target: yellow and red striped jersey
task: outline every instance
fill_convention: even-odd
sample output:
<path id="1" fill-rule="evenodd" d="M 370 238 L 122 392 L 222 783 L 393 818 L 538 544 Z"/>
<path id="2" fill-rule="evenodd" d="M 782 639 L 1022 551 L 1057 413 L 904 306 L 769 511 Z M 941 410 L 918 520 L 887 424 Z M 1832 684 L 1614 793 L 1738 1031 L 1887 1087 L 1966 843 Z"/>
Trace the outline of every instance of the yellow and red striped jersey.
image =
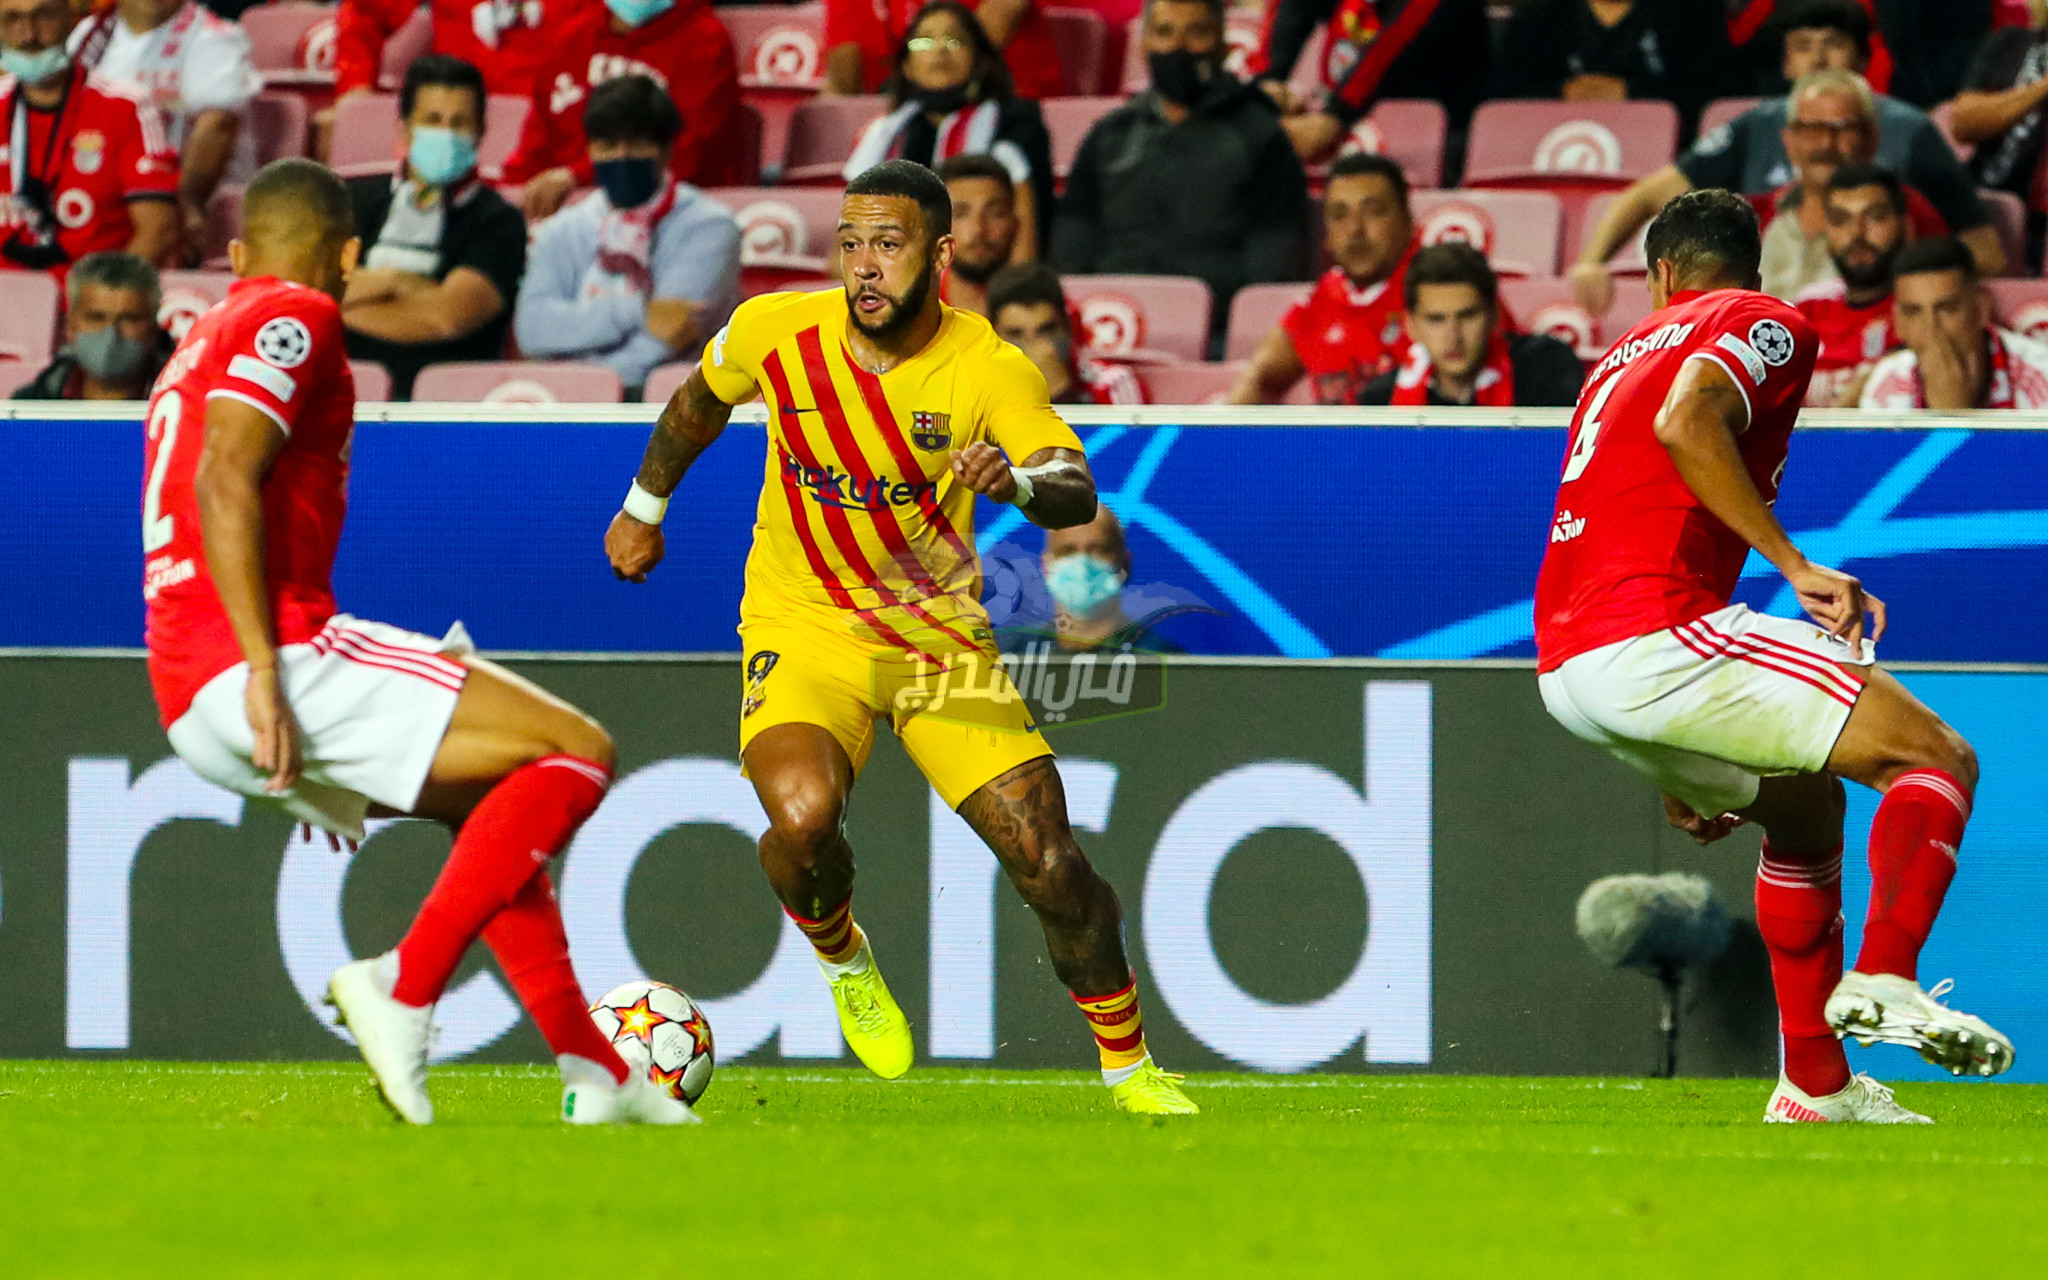
<path id="1" fill-rule="evenodd" d="M 769 408 L 767 456 L 742 609 L 742 624 L 789 621 L 793 613 L 817 614 L 887 644 L 914 652 L 988 647 L 973 529 L 974 494 L 952 475 L 951 453 L 979 440 L 995 444 L 1017 465 L 1048 446 L 1080 450 L 1078 437 L 1052 409 L 1042 374 L 980 316 L 945 306 L 939 331 L 926 348 L 885 373 L 872 374 L 857 366 L 844 344 L 849 314 L 842 289 L 768 295 L 743 303 L 704 351 L 701 371 L 714 394 L 734 405 L 761 393 Z"/>

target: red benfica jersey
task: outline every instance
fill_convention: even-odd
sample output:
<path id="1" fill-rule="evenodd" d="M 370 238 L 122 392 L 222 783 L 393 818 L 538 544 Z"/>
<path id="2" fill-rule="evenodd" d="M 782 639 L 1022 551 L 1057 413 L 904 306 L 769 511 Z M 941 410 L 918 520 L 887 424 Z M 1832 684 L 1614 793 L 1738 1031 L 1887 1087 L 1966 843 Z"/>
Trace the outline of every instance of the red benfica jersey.
<path id="1" fill-rule="evenodd" d="M 894 56 L 916 15 L 925 7 L 926 0 L 825 0 L 824 45 L 828 50 L 849 43 L 860 46 L 862 61 L 862 92 L 876 93 L 892 72 Z M 1058 49 L 1041 3 L 1030 4 L 1003 53 L 1018 97 L 1036 99 L 1059 97 L 1063 92 Z M 981 0 L 964 0 L 968 8 L 978 10 Z"/>
<path id="2" fill-rule="evenodd" d="M 36 215 L 14 198 L 16 169 L 26 178 L 40 178 L 48 191 L 58 244 L 73 262 L 96 251 L 126 250 L 134 234 L 127 202 L 139 199 L 176 199 L 179 162 L 157 110 L 111 84 L 89 79 L 84 71 L 74 68 L 68 94 L 56 110 L 25 109 L 26 157 L 14 156 L 11 125 L 17 113 L 18 84 L 12 76 L 0 78 L 0 185 L 0 239 L 12 239 L 24 226 L 33 229 Z"/>
<path id="3" fill-rule="evenodd" d="M 1387 281 L 1362 287 L 1353 286 L 1341 267 L 1327 269 L 1309 297 L 1289 310 L 1280 321 L 1309 377 L 1318 404 L 1354 404 L 1358 393 L 1373 379 L 1402 363 L 1410 345 L 1404 322 L 1404 286 L 1407 257 Z"/>
<path id="4" fill-rule="evenodd" d="M 1812 407 L 1833 407 L 1849 387 L 1899 342 L 1893 324 L 1893 309 L 1890 294 L 1877 302 L 1859 306 L 1848 302 L 1846 284 L 1838 278 L 1818 283 L 1798 294 L 1793 303 L 1816 331 L 1819 343 L 1818 356 L 1805 403 Z"/>
<path id="5" fill-rule="evenodd" d="M 538 69 L 570 15 L 584 6 L 581 0 L 431 0 L 431 52 L 454 55 L 480 69 L 489 93 L 525 96 L 531 94 Z M 337 94 L 375 87 L 385 42 L 417 11 L 417 0 L 343 0 L 336 13 L 335 72 Z"/>
<path id="6" fill-rule="evenodd" d="M 677 178 L 700 186 L 719 185 L 731 160 L 721 146 L 738 106 L 738 73 L 731 38 L 707 0 L 680 0 L 676 7 L 623 34 L 613 30 L 609 8 L 592 2 L 551 33 L 550 49 L 534 85 L 530 109 L 518 147 L 505 166 L 504 181 L 522 184 L 541 172 L 558 167 L 571 168 L 582 186 L 593 181 L 582 118 L 591 88 L 624 74 L 644 74 L 666 89 L 682 116 L 682 130 L 676 141 L 670 169 Z"/>
<path id="7" fill-rule="evenodd" d="M 1810 324 L 1791 306 L 1761 293 L 1731 289 L 1676 294 L 1668 306 L 1637 324 L 1591 371 L 1575 415 L 1547 550 L 1535 591 L 1535 626 L 1540 670 L 1550 670 L 1582 652 L 1683 624 L 1727 605 L 1750 547 L 1700 503 L 1653 432 L 1653 424 L 1684 362 L 1709 359 L 1728 373 L 1749 402 L 1750 424 L 1737 441 L 1749 475 L 1767 501 L 1775 501 L 1793 427 L 1813 369 L 1818 341 Z"/>
<path id="8" fill-rule="evenodd" d="M 206 568 L 193 483 L 210 401 L 226 397 L 256 407 L 289 437 L 263 485 L 267 583 L 278 645 L 309 642 L 336 611 L 329 577 L 344 519 L 355 396 L 338 304 L 325 293 L 269 277 L 236 281 L 224 302 L 200 316 L 156 381 L 147 419 L 143 503 L 144 592 L 149 673 L 165 727 L 177 721 L 206 682 L 245 659 Z"/>

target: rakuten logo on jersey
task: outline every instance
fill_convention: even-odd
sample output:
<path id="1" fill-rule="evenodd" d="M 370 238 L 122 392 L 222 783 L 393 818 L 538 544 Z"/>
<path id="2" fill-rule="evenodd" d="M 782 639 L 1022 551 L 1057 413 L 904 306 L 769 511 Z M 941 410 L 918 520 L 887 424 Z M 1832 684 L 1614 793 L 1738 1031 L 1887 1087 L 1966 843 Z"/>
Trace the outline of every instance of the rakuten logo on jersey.
<path id="1" fill-rule="evenodd" d="M 936 481 L 893 480 L 884 474 L 863 481 L 828 464 L 824 468 L 806 467 L 785 453 L 782 463 L 784 481 L 809 491 L 813 500 L 825 506 L 874 512 L 905 506 L 915 506 L 936 497 Z"/>
<path id="2" fill-rule="evenodd" d="M 1618 345 L 1604 357 L 1586 381 L 1590 386 L 1615 368 L 1632 362 L 1644 355 L 1673 348 L 1685 341 L 1696 328 L 1694 323 L 1671 323 L 1663 326 L 1646 337 L 1632 340 Z"/>

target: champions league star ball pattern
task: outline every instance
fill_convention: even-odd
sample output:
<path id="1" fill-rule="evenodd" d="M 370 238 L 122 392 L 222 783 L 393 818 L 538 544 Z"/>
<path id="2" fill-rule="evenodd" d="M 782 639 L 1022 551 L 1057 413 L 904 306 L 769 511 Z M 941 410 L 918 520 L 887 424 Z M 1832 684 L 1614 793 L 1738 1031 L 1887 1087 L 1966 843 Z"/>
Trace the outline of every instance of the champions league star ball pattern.
<path id="1" fill-rule="evenodd" d="M 650 1079 L 680 1101 L 694 1105 L 710 1085 L 714 1068 L 713 1036 L 708 1021 L 687 994 L 670 985 L 652 981 L 634 981 L 611 990 L 590 1008 L 593 1021 L 629 1066 L 646 1072 Z"/>

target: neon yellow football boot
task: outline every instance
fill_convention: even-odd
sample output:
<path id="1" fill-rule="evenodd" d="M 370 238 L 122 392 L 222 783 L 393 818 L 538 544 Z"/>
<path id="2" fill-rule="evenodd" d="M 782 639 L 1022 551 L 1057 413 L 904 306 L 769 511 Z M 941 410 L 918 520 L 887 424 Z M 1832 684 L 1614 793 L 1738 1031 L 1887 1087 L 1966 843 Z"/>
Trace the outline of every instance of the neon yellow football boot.
<path id="1" fill-rule="evenodd" d="M 1119 1109 L 1128 1113 L 1146 1115 L 1199 1115 L 1200 1108 L 1184 1094 L 1178 1084 L 1185 1076 L 1162 1071 L 1148 1056 L 1139 1063 L 1131 1076 L 1111 1087 L 1112 1098 Z"/>
<path id="2" fill-rule="evenodd" d="M 835 965 L 821 960 L 820 964 L 829 983 L 845 1039 L 866 1067 L 885 1080 L 899 1078 L 910 1068 L 914 1057 L 914 1043 L 906 1017 L 888 990 L 864 934 L 857 954 L 845 964 Z"/>

